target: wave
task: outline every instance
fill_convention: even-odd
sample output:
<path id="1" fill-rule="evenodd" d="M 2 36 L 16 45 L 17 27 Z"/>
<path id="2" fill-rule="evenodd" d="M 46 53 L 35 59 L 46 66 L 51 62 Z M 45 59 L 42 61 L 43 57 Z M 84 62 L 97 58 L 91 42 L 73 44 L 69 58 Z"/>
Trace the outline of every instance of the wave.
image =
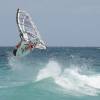
<path id="1" fill-rule="evenodd" d="M 82 59 L 82 63 L 81 65 L 81 60 L 78 56 L 77 58 L 79 59 L 74 58 L 76 57 L 71 56 L 71 61 L 69 58 L 70 63 L 69 64 L 65 63 L 63 64 L 60 62 L 56 60 L 52 59 L 40 62 L 40 60 L 34 61 L 30 58 L 17 58 L 12 56 L 8 57 L 8 64 L 10 68 L 9 73 L 8 71 L 7 77 L 5 74 L 4 77 L 0 79 L 0 81 L 5 83 L 5 84 L 1 84 L 0 82 L 0 88 L 6 88 L 14 86 L 20 86 L 31 83 L 34 85 L 34 83 L 40 85 L 42 81 L 42 80 L 46 80 L 45 82 L 47 82 L 47 85 L 45 86 L 49 87 L 51 83 L 47 81 L 48 78 L 54 79 L 53 80 L 54 86 L 51 86 L 53 92 L 55 91 L 57 92 L 59 89 L 59 92 L 66 94 L 79 96 L 82 95 L 87 95 L 96 96 L 100 94 L 100 74 L 97 73 L 91 69 L 88 68 L 89 64 L 87 63 L 85 59 Z M 77 64 L 78 61 L 80 61 L 80 64 Z M 40 84 L 37 83 L 40 82 Z M 57 87 L 55 87 L 56 84 Z M 87 73 L 88 71 L 88 75 Z M 5 82 L 6 79 L 6 83 Z M 47 89 L 49 89 L 48 87 Z M 57 88 L 57 91 L 56 90 Z"/>
<path id="2" fill-rule="evenodd" d="M 26 62 L 28 61 L 24 58 L 25 59 L 21 58 L 17 58 L 11 55 L 9 56 L 8 57 L 8 61 L 7 68 L 3 69 L 5 68 L 0 69 L 1 74 L 0 75 L 1 75 L 0 78 L 0 88 L 7 88 L 12 87 L 21 86 L 31 83 L 36 75 L 35 76 L 36 70 L 34 65 L 34 67 L 29 63 L 31 62 Z"/>
<path id="3" fill-rule="evenodd" d="M 53 79 L 54 83 L 58 85 L 61 89 L 62 88 L 63 93 L 64 91 L 64 95 L 65 93 L 73 95 L 90 95 L 95 96 L 100 94 L 100 74 L 92 74 L 88 75 L 86 74 L 82 74 L 79 72 L 83 70 L 79 68 L 81 67 L 77 67 L 76 65 L 70 65 L 70 67 L 68 68 L 63 69 L 61 65 L 56 61 L 49 61 L 49 63 L 44 68 L 40 70 L 37 76 L 36 81 L 38 81 L 51 77 Z"/>

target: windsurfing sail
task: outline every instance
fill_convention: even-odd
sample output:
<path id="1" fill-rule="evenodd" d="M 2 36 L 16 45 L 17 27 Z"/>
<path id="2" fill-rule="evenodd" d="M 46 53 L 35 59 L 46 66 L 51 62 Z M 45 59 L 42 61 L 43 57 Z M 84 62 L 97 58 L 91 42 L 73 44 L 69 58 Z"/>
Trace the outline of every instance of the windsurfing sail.
<path id="1" fill-rule="evenodd" d="M 18 9 L 17 10 L 16 16 L 16 20 L 18 27 L 18 29 L 21 35 L 22 33 L 23 35 L 24 40 L 28 42 L 29 41 L 31 41 L 34 45 L 34 43 L 37 44 L 35 48 L 43 49 L 47 49 L 46 48 L 45 44 L 41 37 L 39 32 L 36 26 L 32 20 L 32 19 L 29 14 L 25 11 Z"/>

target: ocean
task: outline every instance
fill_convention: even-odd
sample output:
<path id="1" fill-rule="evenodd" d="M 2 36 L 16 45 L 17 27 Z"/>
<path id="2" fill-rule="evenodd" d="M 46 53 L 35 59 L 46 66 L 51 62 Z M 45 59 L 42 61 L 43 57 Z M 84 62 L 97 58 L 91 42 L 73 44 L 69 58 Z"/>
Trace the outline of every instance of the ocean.
<path id="1" fill-rule="evenodd" d="M 42 50 L 36 49 L 31 53 L 28 55 L 24 57 L 15 57 L 12 55 L 13 47 L 0 47 L 0 100 L 100 100 L 100 48 L 96 47 L 49 47 L 45 50 Z"/>

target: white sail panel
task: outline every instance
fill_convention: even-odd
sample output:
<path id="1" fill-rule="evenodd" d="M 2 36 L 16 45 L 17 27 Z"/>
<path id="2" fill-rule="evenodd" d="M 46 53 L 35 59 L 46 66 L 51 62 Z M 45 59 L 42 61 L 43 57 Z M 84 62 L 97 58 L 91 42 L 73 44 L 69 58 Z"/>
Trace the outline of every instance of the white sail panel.
<path id="1" fill-rule="evenodd" d="M 43 40 L 42 40 L 38 30 L 37 29 L 36 25 L 33 23 L 32 19 L 28 13 L 24 11 L 18 9 L 17 12 L 16 19 L 19 30 L 22 35 L 23 33 L 23 36 L 25 39 L 26 40 L 32 41 L 33 43 L 37 43 L 42 45 L 45 46 L 45 44 Z"/>

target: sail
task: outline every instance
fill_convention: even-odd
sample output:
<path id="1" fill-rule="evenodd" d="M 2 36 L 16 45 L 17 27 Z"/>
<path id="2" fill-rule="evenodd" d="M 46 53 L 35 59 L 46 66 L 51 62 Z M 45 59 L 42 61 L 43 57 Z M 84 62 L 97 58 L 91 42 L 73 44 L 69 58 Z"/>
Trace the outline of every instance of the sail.
<path id="1" fill-rule="evenodd" d="M 16 20 L 20 34 L 23 34 L 23 36 L 26 41 L 30 41 L 34 43 L 38 43 L 37 44 L 36 48 L 42 49 L 46 49 L 45 43 L 44 42 L 41 38 L 40 34 L 36 26 L 32 20 L 32 19 L 28 13 L 19 9 L 17 9 Z"/>

